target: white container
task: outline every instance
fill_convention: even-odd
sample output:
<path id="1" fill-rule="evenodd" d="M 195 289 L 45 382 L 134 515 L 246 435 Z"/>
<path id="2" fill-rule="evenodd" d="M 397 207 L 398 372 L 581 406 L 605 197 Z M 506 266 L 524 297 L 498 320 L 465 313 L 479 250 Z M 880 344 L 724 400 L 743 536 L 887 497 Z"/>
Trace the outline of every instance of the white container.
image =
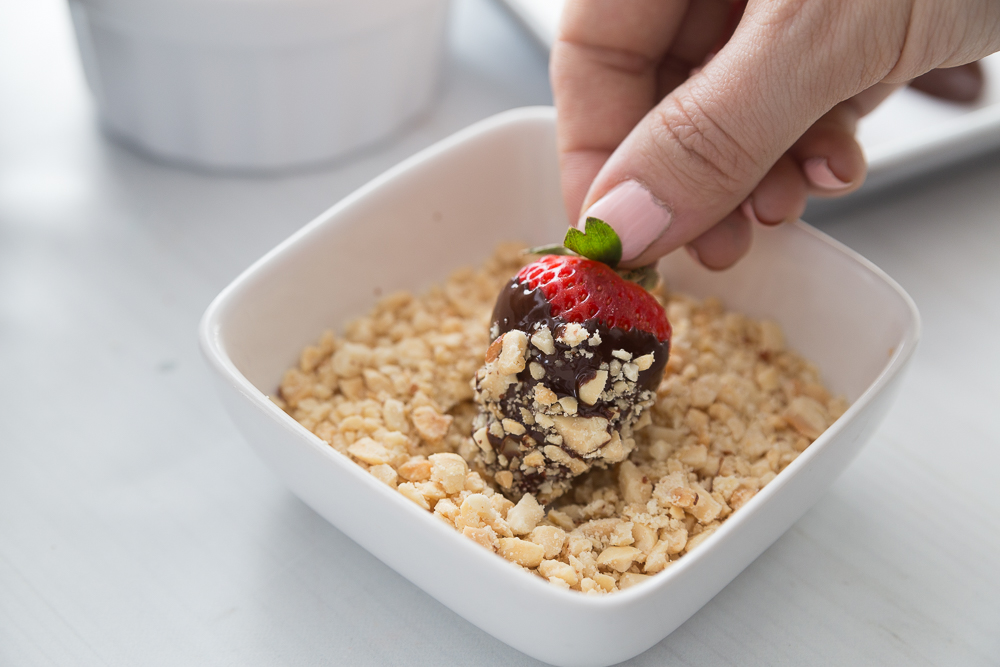
<path id="1" fill-rule="evenodd" d="M 639 654 L 673 631 L 725 586 L 809 509 L 853 458 L 889 408 L 918 340 L 919 318 L 913 302 L 897 284 L 867 260 L 803 223 L 758 229 L 752 251 L 734 268 L 725 272 L 707 272 L 682 252 L 672 254 L 659 265 L 670 287 L 699 296 L 718 295 L 728 307 L 756 317 L 771 317 L 783 325 L 789 345 L 817 363 L 830 387 L 853 401 L 851 408 L 784 471 L 697 548 L 669 569 L 625 591 L 598 598 L 560 589 L 521 570 L 464 537 L 377 480 L 293 420 L 265 397 L 275 392 L 284 370 L 296 363 L 302 347 L 314 341 L 325 328 L 336 327 L 370 309 L 375 291 L 419 290 L 443 279 L 454 267 L 484 260 L 499 241 L 519 239 L 536 245 L 562 237 L 566 224 L 558 182 L 553 109 L 514 110 L 488 119 L 416 155 L 349 196 L 266 255 L 227 287 L 207 310 L 201 325 L 201 344 L 234 421 L 261 457 L 303 501 L 395 570 L 478 627 L 531 656 L 556 665 L 610 665 Z M 379 516 L 378 530 L 372 530 L 371 515 Z"/>
<path id="2" fill-rule="evenodd" d="M 273 170 L 329 160 L 385 137 L 426 108 L 435 95 L 443 54 L 449 0 L 102 0 L 69 0 L 86 76 L 104 124 L 111 133 L 148 152 L 170 160 L 227 170 Z"/>

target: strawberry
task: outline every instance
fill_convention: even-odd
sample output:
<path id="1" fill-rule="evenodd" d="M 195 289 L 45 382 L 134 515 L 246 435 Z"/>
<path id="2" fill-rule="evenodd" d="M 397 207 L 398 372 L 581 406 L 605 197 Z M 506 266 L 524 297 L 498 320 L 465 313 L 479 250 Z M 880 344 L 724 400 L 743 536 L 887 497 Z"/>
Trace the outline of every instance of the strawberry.
<path id="1" fill-rule="evenodd" d="M 548 502 L 568 490 L 574 478 L 595 466 L 606 467 L 624 460 L 634 445 L 632 430 L 642 413 L 652 406 L 668 357 L 671 329 L 663 308 L 647 290 L 614 270 L 621 256 L 621 243 L 611 227 L 596 219 L 588 219 L 585 234 L 571 228 L 562 246 L 523 268 L 499 295 L 492 317 L 491 340 L 484 365 L 476 374 L 475 397 L 482 410 L 474 422 L 474 439 L 480 450 L 480 461 L 504 492 L 514 498 L 533 492 L 539 501 Z M 645 281 L 656 275 L 650 268 L 631 272 L 627 275 Z"/>
<path id="2" fill-rule="evenodd" d="M 552 316 L 567 322 L 581 323 L 593 319 L 608 327 L 649 332 L 662 342 L 670 340 L 671 328 L 663 308 L 650 293 L 637 284 L 624 279 L 606 264 L 583 257 L 547 255 L 521 269 L 514 279 L 526 289 L 539 290 L 550 305 Z"/>

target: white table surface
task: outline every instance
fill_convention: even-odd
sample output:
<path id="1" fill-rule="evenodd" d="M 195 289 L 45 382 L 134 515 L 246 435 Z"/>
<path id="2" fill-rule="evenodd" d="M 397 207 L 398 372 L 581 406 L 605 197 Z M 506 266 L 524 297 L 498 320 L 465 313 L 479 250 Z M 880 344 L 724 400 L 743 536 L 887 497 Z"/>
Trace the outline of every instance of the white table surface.
<path id="1" fill-rule="evenodd" d="M 274 178 L 236 178 L 196 173 L 152 162 L 110 142 L 99 131 L 79 67 L 65 4 L 59 0 L 0 0 L 0 665 L 518 665 L 539 664 L 473 627 L 376 560 L 293 497 L 250 452 L 218 404 L 196 345 L 196 325 L 207 304 L 239 271 L 329 205 L 407 155 L 480 118 L 507 108 L 550 102 L 545 56 L 508 16 L 487 0 L 457 0 L 443 95 L 428 116 L 375 149 L 325 169 Z M 865 450 L 815 508 L 703 609 L 668 638 L 628 665 L 1000 665 L 1000 270 L 1000 155 L 993 155 L 827 216 L 818 225 L 880 265 L 912 294 L 924 316 L 924 338 L 896 406 Z"/>

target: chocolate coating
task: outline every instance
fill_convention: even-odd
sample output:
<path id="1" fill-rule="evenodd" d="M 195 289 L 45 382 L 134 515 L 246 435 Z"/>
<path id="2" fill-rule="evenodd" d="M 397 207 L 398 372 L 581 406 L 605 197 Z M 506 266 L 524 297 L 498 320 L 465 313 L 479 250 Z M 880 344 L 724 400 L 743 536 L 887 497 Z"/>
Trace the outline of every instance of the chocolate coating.
<path id="1" fill-rule="evenodd" d="M 648 369 L 639 372 L 637 384 L 640 389 L 655 391 L 662 379 L 669 352 L 669 340 L 661 342 L 650 332 L 611 328 L 594 318 L 580 324 L 590 333 L 598 332 L 601 340 L 600 345 L 585 347 L 595 355 L 591 358 L 580 356 L 568 361 L 559 357 L 564 355 L 547 355 L 538 360 L 546 370 L 546 385 L 559 396 L 572 396 L 579 399 L 579 386 L 593 377 L 602 362 L 611 361 L 613 350 L 625 350 L 635 358 L 653 352 L 655 361 Z M 530 332 L 547 326 L 557 339 L 566 322 L 552 316 L 550 304 L 539 291 L 531 289 L 514 278 L 507 284 L 498 297 L 492 316 L 494 339 L 513 329 Z M 588 406 L 581 401 L 581 414 L 609 416 L 599 404 Z M 534 384 L 533 379 L 526 370 L 517 376 L 519 380 Z M 556 352 L 571 350 L 570 346 L 556 340 Z"/>
<path id="2" fill-rule="evenodd" d="M 552 336 L 553 352 L 547 353 L 529 341 L 523 370 L 505 378 L 510 383 L 501 395 L 479 391 L 485 378 L 496 377 L 496 365 L 488 363 L 477 376 L 476 397 L 483 410 L 475 427 L 485 433 L 479 439 L 485 467 L 498 479 L 509 471 L 512 481 L 504 491 L 516 499 L 525 493 L 534 493 L 541 502 L 547 502 L 569 489 L 572 479 L 595 466 L 604 467 L 624 459 L 633 445 L 632 428 L 643 411 L 651 407 L 667 361 L 670 340 L 661 341 L 652 333 L 608 327 L 595 318 L 577 324 L 585 330 L 586 339 L 578 329 L 566 337 L 568 323 L 552 314 L 550 304 L 538 290 L 530 289 L 515 278 L 501 291 L 494 309 L 490 331 L 493 341 L 516 329 L 529 337 L 547 329 Z M 590 405 L 581 398 L 581 389 L 602 370 L 608 377 L 597 401 Z M 603 443 L 580 448 L 579 433 L 575 443 L 562 438 L 566 428 L 592 429 L 587 438 L 604 432 Z M 646 370 L 625 369 L 630 360 L 613 356 L 627 351 L 632 361 L 652 353 L 652 362 Z M 562 415 L 582 418 L 582 422 L 555 424 Z M 538 402 L 538 390 L 549 397 L 544 404 Z M 558 399 L 574 398 L 566 409 Z M 514 434 L 508 422 L 517 422 Z M 559 404 L 548 403 L 554 394 Z M 593 401 L 593 387 L 588 394 Z"/>

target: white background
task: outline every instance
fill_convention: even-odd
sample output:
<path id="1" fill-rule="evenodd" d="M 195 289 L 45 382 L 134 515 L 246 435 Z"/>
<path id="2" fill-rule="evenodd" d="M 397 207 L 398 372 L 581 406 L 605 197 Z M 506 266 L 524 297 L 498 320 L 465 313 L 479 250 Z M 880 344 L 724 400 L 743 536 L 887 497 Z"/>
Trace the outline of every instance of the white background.
<path id="1" fill-rule="evenodd" d="M 515 106 L 550 103 L 546 56 L 512 19 L 488 0 L 456 0 L 442 96 L 428 115 L 372 150 L 322 169 L 278 177 L 235 178 L 199 173 L 149 161 L 103 137 L 81 75 L 66 6 L 58 0 L 0 0 L 0 665 L 538 665 L 467 623 L 369 555 L 299 502 L 255 458 L 222 412 L 197 349 L 196 324 L 209 301 L 243 268 L 325 208 L 399 160 L 478 119 Z M 924 338 L 896 407 L 866 449 L 818 505 L 708 605 L 672 635 L 628 665 L 995 665 L 1000 663 L 1000 344 L 1000 155 L 994 154 L 868 198 L 813 222 L 881 266 L 911 293 L 924 316 Z M 546 623 L 527 612 L 511 623 Z"/>

